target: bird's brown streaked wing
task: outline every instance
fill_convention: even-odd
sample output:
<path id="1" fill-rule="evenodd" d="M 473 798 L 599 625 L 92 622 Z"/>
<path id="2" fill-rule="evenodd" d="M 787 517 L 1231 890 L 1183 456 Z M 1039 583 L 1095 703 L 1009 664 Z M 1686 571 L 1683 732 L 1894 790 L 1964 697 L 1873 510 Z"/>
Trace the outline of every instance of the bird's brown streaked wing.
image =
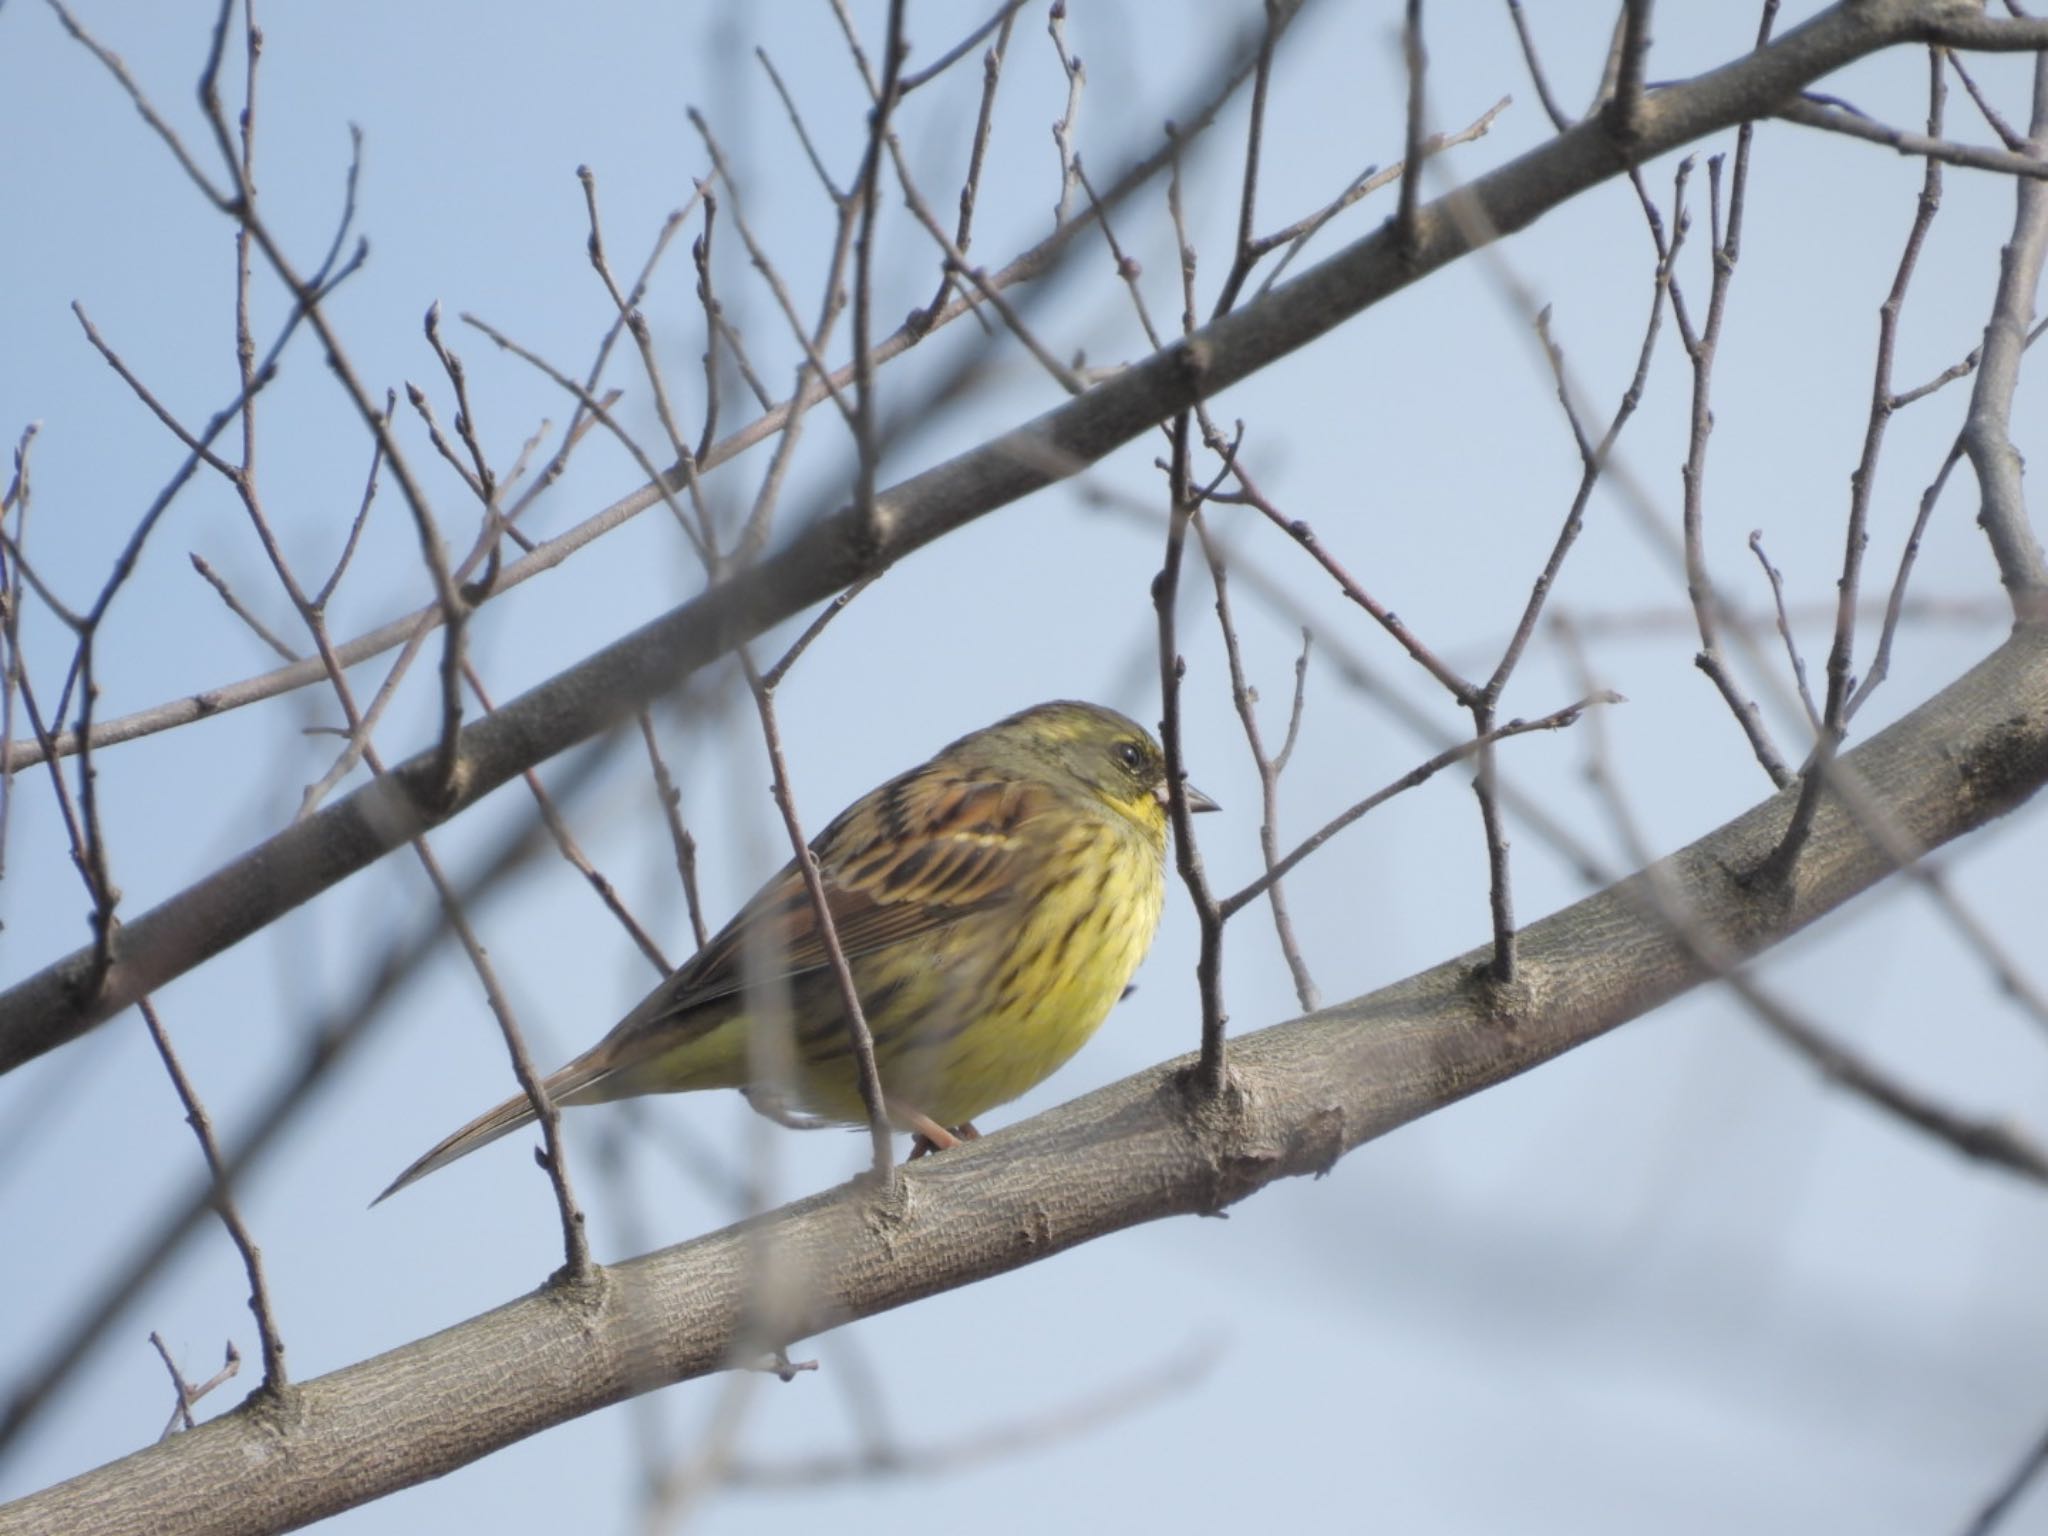
<path id="1" fill-rule="evenodd" d="M 852 806 L 813 841 L 836 934 L 849 960 L 936 930 L 1007 899 L 1017 882 L 1031 821 L 1050 805 L 1053 793 L 1040 784 L 966 777 L 928 765 L 879 788 Z M 697 954 L 614 1028 L 608 1043 L 738 991 L 746 984 L 749 964 L 772 966 L 772 976 L 792 977 L 827 965 L 827 953 L 808 890 L 793 860 Z"/>

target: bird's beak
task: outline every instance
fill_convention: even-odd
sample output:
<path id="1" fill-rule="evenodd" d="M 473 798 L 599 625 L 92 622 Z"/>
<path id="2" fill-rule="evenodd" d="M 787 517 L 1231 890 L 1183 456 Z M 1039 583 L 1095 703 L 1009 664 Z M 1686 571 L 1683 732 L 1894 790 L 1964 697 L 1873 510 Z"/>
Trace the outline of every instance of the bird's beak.
<path id="1" fill-rule="evenodd" d="M 1190 783 L 1183 781 L 1182 789 L 1189 811 L 1193 813 L 1218 811 L 1222 808 L 1213 800 Z M 1164 806 L 1170 806 L 1170 794 L 1167 786 L 1162 783 L 1155 792 L 1160 803 Z"/>

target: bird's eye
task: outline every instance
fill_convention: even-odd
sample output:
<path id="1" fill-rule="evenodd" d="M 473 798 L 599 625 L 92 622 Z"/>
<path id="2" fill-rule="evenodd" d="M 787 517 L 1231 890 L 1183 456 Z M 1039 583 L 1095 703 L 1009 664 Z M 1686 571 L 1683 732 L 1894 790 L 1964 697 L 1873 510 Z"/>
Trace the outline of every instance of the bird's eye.
<path id="1" fill-rule="evenodd" d="M 1128 768 L 1135 770 L 1141 767 L 1144 759 L 1143 751 L 1137 743 L 1129 740 L 1117 742 L 1114 750 L 1120 761 Z"/>

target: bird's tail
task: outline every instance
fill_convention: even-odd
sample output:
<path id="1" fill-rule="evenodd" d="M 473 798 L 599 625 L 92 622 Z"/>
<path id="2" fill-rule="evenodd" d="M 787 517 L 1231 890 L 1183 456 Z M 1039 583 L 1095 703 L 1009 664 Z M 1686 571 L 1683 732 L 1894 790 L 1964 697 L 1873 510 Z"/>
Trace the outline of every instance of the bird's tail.
<path id="1" fill-rule="evenodd" d="M 492 1108 L 442 1140 L 408 1167 L 371 1202 L 373 1206 L 434 1171 L 534 1121 L 537 1117 L 529 1096 L 521 1093 Z M 616 1071 L 614 1062 L 599 1060 L 594 1052 L 571 1062 L 544 1081 L 551 1101 L 557 1105 L 585 1101 L 588 1090 Z"/>

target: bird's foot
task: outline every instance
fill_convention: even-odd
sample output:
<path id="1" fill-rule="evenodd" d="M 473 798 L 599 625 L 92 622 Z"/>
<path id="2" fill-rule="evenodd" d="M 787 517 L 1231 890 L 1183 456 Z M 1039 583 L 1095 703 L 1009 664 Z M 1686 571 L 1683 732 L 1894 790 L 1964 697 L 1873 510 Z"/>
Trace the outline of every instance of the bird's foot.
<path id="1" fill-rule="evenodd" d="M 981 1134 L 971 1122 L 965 1122 L 949 1130 L 922 1116 L 918 1116 L 917 1132 L 908 1160 L 914 1160 L 938 1151 L 948 1150 L 962 1142 L 978 1140 Z"/>

